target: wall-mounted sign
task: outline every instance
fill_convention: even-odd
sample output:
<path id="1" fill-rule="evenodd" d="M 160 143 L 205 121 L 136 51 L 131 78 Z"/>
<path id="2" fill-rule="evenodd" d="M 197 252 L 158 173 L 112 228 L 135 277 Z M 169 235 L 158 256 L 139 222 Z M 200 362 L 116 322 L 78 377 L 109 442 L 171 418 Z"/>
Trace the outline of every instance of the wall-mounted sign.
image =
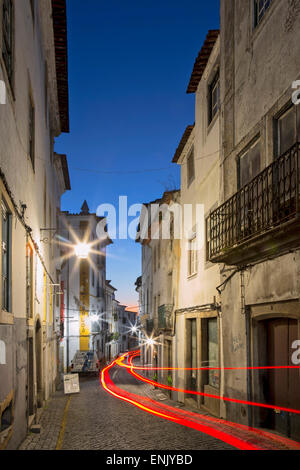
<path id="1" fill-rule="evenodd" d="M 64 376 L 64 393 L 67 394 L 78 393 L 80 392 L 79 381 L 79 375 L 77 374 L 67 374 L 65 375 Z"/>

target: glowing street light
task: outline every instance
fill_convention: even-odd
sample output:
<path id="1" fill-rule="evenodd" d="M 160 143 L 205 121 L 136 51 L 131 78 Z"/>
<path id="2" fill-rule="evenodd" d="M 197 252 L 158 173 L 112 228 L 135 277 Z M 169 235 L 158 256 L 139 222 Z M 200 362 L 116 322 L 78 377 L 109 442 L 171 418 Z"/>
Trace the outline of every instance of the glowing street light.
<path id="1" fill-rule="evenodd" d="M 133 335 L 134 334 L 137 333 L 138 329 L 136 325 L 135 325 L 131 327 L 131 331 Z"/>
<path id="2" fill-rule="evenodd" d="M 146 345 L 150 346 L 154 346 L 155 342 L 153 338 L 148 338 L 146 341 Z"/>
<path id="3" fill-rule="evenodd" d="M 98 315 L 94 314 L 90 316 L 90 321 L 93 322 L 98 322 L 99 318 Z"/>
<path id="4" fill-rule="evenodd" d="M 77 243 L 79 244 L 75 245 L 74 250 L 77 257 L 81 259 L 87 259 L 89 255 L 90 251 L 90 247 L 89 244 L 85 243 Z"/>

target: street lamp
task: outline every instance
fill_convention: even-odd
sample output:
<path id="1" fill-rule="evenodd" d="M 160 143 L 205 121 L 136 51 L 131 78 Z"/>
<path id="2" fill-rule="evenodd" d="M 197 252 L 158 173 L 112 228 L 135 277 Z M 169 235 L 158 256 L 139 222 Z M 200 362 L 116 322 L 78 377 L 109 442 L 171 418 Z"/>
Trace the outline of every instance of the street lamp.
<path id="1" fill-rule="evenodd" d="M 79 243 L 75 245 L 74 250 L 77 257 L 81 259 L 87 259 L 89 255 L 90 251 L 90 245 L 86 243 Z"/>

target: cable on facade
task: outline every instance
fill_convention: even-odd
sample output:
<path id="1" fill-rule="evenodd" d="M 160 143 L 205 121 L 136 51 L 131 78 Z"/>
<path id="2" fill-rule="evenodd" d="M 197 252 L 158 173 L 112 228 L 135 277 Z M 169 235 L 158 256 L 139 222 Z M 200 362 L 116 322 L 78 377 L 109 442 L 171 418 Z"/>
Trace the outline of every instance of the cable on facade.
<path id="1" fill-rule="evenodd" d="M 50 280 L 53 284 L 55 283 L 51 275 L 48 270 L 44 261 L 40 253 L 39 248 L 36 242 L 33 238 L 32 233 L 32 228 L 28 225 L 26 223 L 24 219 L 24 213 L 21 213 L 15 201 L 15 199 L 9 186 L 6 178 L 1 168 L 0 169 L 0 177 L 2 181 L 6 191 L 9 197 L 14 208 L 16 214 L 19 220 L 23 226 L 32 243 L 43 267 Z"/>

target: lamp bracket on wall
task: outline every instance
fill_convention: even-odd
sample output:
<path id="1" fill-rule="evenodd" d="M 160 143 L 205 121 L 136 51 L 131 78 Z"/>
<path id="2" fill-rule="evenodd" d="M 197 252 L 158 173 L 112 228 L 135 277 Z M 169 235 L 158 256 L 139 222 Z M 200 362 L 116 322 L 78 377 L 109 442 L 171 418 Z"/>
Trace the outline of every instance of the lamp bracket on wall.
<path id="1" fill-rule="evenodd" d="M 48 243 L 50 243 L 54 238 L 57 233 L 57 229 L 55 228 L 41 228 L 40 230 L 41 234 L 41 238 L 40 241 L 47 244 Z M 45 236 L 44 235 L 45 232 L 49 232 L 49 234 Z"/>

